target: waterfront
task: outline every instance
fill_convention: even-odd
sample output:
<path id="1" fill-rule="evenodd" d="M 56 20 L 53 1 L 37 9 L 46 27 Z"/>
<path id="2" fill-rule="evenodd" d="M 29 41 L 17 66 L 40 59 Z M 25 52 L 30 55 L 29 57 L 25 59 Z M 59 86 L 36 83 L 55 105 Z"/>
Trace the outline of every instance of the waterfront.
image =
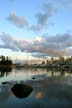
<path id="1" fill-rule="evenodd" d="M 71 108 L 72 106 L 72 76 L 71 72 L 61 71 L 48 70 L 44 69 L 34 69 L 30 70 L 32 69 L 26 70 L 28 69 L 22 69 L 18 70 L 16 69 L 12 69 L 11 72 L 0 72 L 0 108 L 11 108 L 15 107 L 20 108 Z M 21 99 L 17 97 L 12 93 L 11 88 L 15 83 L 26 83 L 24 84 L 29 85 L 33 87 L 33 91 L 32 92 L 28 97 Z M 10 82 L 7 84 L 3 84 L 1 83 L 6 81 Z"/>

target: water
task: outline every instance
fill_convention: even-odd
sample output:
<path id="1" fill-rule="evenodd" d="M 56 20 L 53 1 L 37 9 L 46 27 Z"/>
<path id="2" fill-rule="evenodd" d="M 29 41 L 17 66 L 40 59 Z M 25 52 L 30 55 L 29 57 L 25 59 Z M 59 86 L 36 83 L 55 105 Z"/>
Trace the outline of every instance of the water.
<path id="1" fill-rule="evenodd" d="M 15 107 L 20 108 L 72 108 L 72 72 L 70 71 L 55 70 L 39 69 L 28 69 L 30 70 L 24 69 L 4 69 L 0 70 L 0 108 L 11 108 Z M 12 93 L 11 88 L 15 83 L 24 83 L 33 87 L 33 90 L 31 94 L 27 97 L 22 99 L 18 98 Z M 3 84 L 1 83 L 6 81 L 10 82 L 8 83 L 10 84 Z"/>

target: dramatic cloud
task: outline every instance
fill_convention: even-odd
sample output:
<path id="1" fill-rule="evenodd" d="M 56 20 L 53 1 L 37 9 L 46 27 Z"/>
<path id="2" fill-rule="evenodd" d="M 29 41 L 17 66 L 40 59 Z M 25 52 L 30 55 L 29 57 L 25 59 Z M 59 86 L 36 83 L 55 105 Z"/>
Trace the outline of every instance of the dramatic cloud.
<path id="1" fill-rule="evenodd" d="M 49 22 L 50 16 L 51 18 L 54 14 L 55 16 L 56 10 L 56 8 L 50 3 L 46 4 L 44 4 L 41 12 L 37 13 L 35 16 L 37 20 L 37 24 L 31 26 L 30 29 L 34 31 L 38 31 L 42 30 L 42 29 L 47 27 L 47 26 L 51 24 L 51 25 L 53 24 Z"/>
<path id="2" fill-rule="evenodd" d="M 7 20 L 15 25 L 20 28 L 23 28 L 28 26 L 28 22 L 23 18 L 19 16 L 17 16 L 15 12 L 13 12 L 8 16 Z"/>
<path id="3" fill-rule="evenodd" d="M 32 53 L 33 58 L 34 57 L 38 57 L 45 58 L 48 56 L 56 56 L 54 57 L 67 56 L 72 55 L 72 35 L 71 35 L 67 33 L 63 34 L 64 35 L 59 35 L 59 34 L 55 36 L 51 36 L 45 35 L 43 37 L 39 37 L 37 36 L 35 40 L 33 42 L 26 40 L 18 40 L 11 38 L 13 37 L 8 34 L 2 33 L 2 35 L 0 35 L 0 39 L 2 42 L 2 44 L 0 44 L 0 48 L 10 49 L 16 51 L 21 50 L 19 51 L 25 52 Z"/>

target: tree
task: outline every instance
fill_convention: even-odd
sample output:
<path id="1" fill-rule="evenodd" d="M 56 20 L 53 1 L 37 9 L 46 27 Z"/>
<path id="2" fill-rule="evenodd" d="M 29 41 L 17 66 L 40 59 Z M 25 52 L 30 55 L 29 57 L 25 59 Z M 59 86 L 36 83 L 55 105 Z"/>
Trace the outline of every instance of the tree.
<path id="1" fill-rule="evenodd" d="M 0 65 L 4 65 L 11 66 L 12 64 L 12 59 L 11 61 L 7 55 L 7 57 L 3 56 L 0 57 L 1 58 L 0 63 Z"/>

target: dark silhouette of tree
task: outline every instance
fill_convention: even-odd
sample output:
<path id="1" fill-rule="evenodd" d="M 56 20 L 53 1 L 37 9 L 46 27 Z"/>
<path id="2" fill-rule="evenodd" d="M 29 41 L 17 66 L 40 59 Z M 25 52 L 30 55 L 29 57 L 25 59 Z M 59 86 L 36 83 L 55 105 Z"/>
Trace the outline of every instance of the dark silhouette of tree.
<path id="1" fill-rule="evenodd" d="M 6 57 L 1 55 L 0 60 L 0 65 L 7 66 L 11 66 L 12 65 L 12 61 L 11 58 L 10 60 L 8 56 Z"/>

